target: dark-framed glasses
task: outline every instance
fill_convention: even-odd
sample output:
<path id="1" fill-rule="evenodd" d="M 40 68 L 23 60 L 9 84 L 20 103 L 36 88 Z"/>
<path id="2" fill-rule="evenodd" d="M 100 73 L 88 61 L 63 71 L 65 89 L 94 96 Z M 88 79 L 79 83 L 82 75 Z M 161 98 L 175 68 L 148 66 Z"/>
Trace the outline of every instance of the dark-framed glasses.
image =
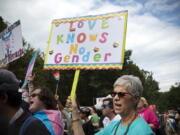
<path id="1" fill-rule="evenodd" d="M 104 104 L 103 103 L 102 108 L 111 107 L 114 105 L 110 104 Z"/>
<path id="2" fill-rule="evenodd" d="M 31 96 L 27 95 L 25 95 L 21 97 L 23 98 L 21 99 L 29 98 Z"/>
<path id="3" fill-rule="evenodd" d="M 32 93 L 29 97 L 33 98 L 37 96 L 39 96 L 39 94 L 35 93 L 33 95 Z"/>
<path id="4" fill-rule="evenodd" d="M 126 92 L 113 92 L 112 91 L 111 96 L 114 98 L 117 94 L 119 98 L 121 98 L 128 94 L 131 95 L 130 93 Z"/>

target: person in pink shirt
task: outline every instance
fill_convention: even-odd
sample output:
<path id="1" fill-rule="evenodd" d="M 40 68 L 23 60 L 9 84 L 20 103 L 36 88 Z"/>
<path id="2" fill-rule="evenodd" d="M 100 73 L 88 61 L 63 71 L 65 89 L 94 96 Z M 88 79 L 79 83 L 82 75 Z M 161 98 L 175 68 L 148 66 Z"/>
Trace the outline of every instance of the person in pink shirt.
<path id="1" fill-rule="evenodd" d="M 138 111 L 137 111 L 139 116 L 145 119 L 145 120 L 154 131 L 155 131 L 157 130 L 159 125 L 158 123 L 158 119 L 156 115 L 148 106 L 148 104 L 145 98 L 143 97 L 142 96 L 138 104 Z"/>

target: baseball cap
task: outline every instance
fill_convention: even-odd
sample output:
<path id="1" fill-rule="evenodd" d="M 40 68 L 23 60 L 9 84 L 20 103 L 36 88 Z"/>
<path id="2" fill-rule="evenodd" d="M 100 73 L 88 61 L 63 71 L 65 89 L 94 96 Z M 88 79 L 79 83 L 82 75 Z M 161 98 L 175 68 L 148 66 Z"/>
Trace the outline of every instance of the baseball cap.
<path id="1" fill-rule="evenodd" d="M 0 91 L 3 90 L 17 90 L 18 91 L 19 86 L 19 82 L 14 73 L 12 73 L 12 72 L 5 69 L 0 69 Z"/>
<path id="2" fill-rule="evenodd" d="M 80 111 L 82 113 L 87 115 L 88 117 L 90 114 L 90 109 L 87 107 L 83 107 L 85 108 L 81 108 Z"/>

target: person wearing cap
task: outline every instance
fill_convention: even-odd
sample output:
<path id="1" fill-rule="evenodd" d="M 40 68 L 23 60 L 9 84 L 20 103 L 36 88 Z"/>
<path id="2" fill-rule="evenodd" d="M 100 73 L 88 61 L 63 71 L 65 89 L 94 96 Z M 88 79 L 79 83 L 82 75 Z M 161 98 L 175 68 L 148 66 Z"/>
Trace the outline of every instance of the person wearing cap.
<path id="1" fill-rule="evenodd" d="M 94 133 L 98 132 L 99 130 L 99 123 L 100 119 L 97 113 L 97 111 L 95 107 L 96 106 L 92 106 L 91 108 L 90 106 L 91 114 L 90 119 L 92 123 L 92 124 L 94 127 Z"/>
<path id="2" fill-rule="evenodd" d="M 119 121 L 121 119 L 120 115 L 115 113 L 114 111 L 113 104 L 113 99 L 111 98 L 105 98 L 104 100 L 103 98 L 102 113 L 105 117 L 102 122 L 104 127 L 104 128 L 108 126 L 111 122 L 115 121 Z"/>
<path id="3" fill-rule="evenodd" d="M 13 73 L 9 71 L 4 69 L 0 69 L 0 114 L 5 118 L 8 123 L 8 129 L 7 134 L 10 135 L 50 135 L 50 134 L 46 127 L 45 127 L 41 121 L 31 116 L 32 115 L 24 111 L 23 110 L 20 106 L 22 101 L 21 93 L 18 92 L 19 86 L 19 82 L 16 77 Z"/>
<path id="4" fill-rule="evenodd" d="M 85 133 L 85 135 L 93 135 L 94 133 L 94 126 L 93 126 L 91 121 L 88 117 L 90 116 L 91 110 L 87 107 L 80 109 L 80 116 L 83 121 L 84 119 L 84 122 L 82 126 L 83 126 L 83 129 Z"/>

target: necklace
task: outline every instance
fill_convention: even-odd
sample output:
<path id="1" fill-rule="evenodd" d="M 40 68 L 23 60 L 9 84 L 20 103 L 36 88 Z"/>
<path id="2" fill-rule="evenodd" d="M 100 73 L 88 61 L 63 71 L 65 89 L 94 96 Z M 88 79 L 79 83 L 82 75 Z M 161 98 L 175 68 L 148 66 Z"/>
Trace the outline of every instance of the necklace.
<path id="1" fill-rule="evenodd" d="M 136 112 L 134 116 L 134 117 L 128 125 L 126 129 L 126 130 L 123 135 L 126 135 L 128 132 L 130 126 L 135 119 L 136 119 L 137 115 Z M 121 122 L 121 121 L 120 119 L 119 123 L 118 123 L 114 133 L 114 135 L 116 135 L 116 133 L 118 129 Z"/>

